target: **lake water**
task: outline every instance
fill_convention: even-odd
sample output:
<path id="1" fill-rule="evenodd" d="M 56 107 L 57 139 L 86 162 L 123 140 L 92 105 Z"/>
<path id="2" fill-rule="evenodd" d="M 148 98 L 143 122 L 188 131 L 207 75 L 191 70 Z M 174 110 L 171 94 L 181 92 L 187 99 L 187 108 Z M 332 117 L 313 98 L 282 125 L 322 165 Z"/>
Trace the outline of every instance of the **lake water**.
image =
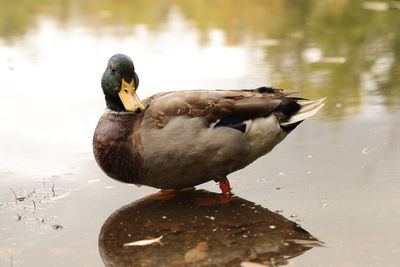
<path id="1" fill-rule="evenodd" d="M 0 266 L 100 266 L 104 263 L 110 266 L 233 266 L 237 265 L 250 266 L 255 262 L 271 266 L 290 264 L 296 266 L 397 266 L 400 259 L 400 60 L 400 1 L 319 1 L 315 0 L 229 1 L 138 0 L 134 1 L 18 1 L 0 0 L 0 123 Z M 229 176 L 237 200 L 224 206 L 201 207 L 192 201 L 199 197 L 213 195 L 220 190 L 213 181 L 197 187 L 203 190 L 184 196 L 183 200 L 149 201 L 143 197 L 158 192 L 153 188 L 132 186 L 111 180 L 101 172 L 92 155 L 91 141 L 95 126 L 105 107 L 100 79 L 109 57 L 116 53 L 125 53 L 133 59 L 140 79 L 139 96 L 143 98 L 166 90 L 254 88 L 265 85 L 301 91 L 301 96 L 312 99 L 328 97 L 325 107 L 313 118 L 303 123 L 270 153 L 246 168 Z M 162 235 L 162 245 L 158 243 L 143 247 L 122 247 L 125 242 L 156 238 Z M 241 215 L 229 221 L 229 213 Z M 172 257 L 158 257 L 162 252 Z M 146 211 L 144 217 L 134 215 Z M 117 227 L 118 222 L 128 226 Z"/>

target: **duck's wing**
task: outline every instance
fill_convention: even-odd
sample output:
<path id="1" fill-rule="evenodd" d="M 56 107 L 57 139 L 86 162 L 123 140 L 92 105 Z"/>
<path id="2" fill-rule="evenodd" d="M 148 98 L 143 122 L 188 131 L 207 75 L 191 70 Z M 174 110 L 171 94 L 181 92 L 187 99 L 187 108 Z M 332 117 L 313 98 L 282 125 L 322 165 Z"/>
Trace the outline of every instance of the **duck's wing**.
<path id="1" fill-rule="evenodd" d="M 277 89 L 265 87 L 261 87 L 253 90 L 204 90 L 176 91 L 157 94 L 142 101 L 146 107 L 145 118 L 153 121 L 157 128 L 161 128 L 165 126 L 169 120 L 177 116 L 200 117 L 204 119 L 205 126 L 209 126 L 214 123 L 219 124 L 216 126 L 222 126 L 233 125 L 246 120 L 261 117 L 265 117 L 276 111 L 278 115 L 278 119 L 284 121 L 288 121 L 289 117 L 294 114 L 300 109 L 300 105 L 296 103 L 300 98 L 286 97 L 298 91 Z"/>

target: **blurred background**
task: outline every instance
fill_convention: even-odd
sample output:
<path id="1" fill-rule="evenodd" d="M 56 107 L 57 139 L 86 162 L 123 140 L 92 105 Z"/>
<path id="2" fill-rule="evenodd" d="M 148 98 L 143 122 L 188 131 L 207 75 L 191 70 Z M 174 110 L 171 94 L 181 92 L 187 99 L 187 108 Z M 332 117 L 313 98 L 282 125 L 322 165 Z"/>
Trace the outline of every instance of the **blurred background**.
<path id="1" fill-rule="evenodd" d="M 273 210 L 282 210 L 283 215 L 296 221 L 327 244 L 327 248 L 312 251 L 292 261 L 298 266 L 318 266 L 323 258 L 328 266 L 397 266 L 400 256 L 400 195 L 399 178 L 400 142 L 398 137 L 400 126 L 400 1 L 324 0 L 138 0 L 125 1 L 0 0 L 0 218 L 0 264 L 7 266 L 52 266 L 56 257 L 65 256 L 61 262 L 65 265 L 93 266 L 102 264 L 97 249 L 97 235 L 104 220 L 115 210 L 155 190 L 128 186 L 108 179 L 95 164 L 91 150 L 91 141 L 95 126 L 105 107 L 100 80 L 109 58 L 116 53 L 124 53 L 132 57 L 140 79 L 139 96 L 143 98 L 165 90 L 254 88 L 265 85 L 301 91 L 301 96 L 312 99 L 327 97 L 326 105 L 315 118 L 304 123 L 269 155 L 231 177 L 233 189 L 239 196 Z M 13 198 L 26 196 L 39 185 L 44 188 L 35 201 L 28 197 L 19 202 Z M 219 191 L 212 182 L 200 187 L 213 191 Z M 36 202 L 45 197 L 41 209 Z M 49 256 L 34 257 L 44 252 Z"/>

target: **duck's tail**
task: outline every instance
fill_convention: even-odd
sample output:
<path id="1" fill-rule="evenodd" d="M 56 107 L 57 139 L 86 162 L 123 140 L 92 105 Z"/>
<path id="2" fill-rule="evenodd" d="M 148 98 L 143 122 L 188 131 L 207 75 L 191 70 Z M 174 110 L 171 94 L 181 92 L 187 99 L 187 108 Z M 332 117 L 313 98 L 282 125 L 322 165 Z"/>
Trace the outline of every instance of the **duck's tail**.
<path id="1" fill-rule="evenodd" d="M 300 105 L 300 109 L 294 114 L 286 121 L 282 122 L 280 122 L 280 126 L 285 130 L 290 131 L 297 127 L 302 121 L 316 114 L 324 105 L 323 101 L 327 98 L 323 98 L 318 100 L 312 101 L 310 101 L 296 102 Z"/>

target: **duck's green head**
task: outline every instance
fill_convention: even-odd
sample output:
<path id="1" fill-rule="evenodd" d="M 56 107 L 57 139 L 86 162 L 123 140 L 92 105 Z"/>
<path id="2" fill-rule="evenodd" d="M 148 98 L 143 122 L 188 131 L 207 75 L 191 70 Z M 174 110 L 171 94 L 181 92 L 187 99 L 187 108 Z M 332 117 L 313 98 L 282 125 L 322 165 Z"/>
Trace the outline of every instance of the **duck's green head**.
<path id="1" fill-rule="evenodd" d="M 109 59 L 107 67 L 102 77 L 101 83 L 104 94 L 105 94 L 106 104 L 108 108 L 114 111 L 126 111 L 140 113 L 144 110 L 144 107 L 136 93 L 139 84 L 139 80 L 132 61 L 128 56 L 121 54 L 116 54 Z"/>

